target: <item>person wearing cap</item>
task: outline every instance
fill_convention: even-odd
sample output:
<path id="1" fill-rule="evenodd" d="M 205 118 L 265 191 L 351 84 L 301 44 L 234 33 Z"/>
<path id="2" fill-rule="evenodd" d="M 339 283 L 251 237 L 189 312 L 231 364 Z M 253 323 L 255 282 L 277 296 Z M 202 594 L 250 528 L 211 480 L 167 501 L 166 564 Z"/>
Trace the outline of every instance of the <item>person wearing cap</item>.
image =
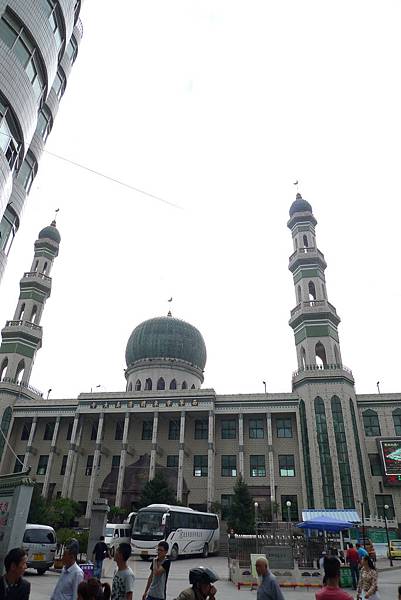
<path id="1" fill-rule="evenodd" d="M 71 540 L 71 542 L 66 545 L 62 559 L 63 564 L 63 568 L 55 588 L 51 596 L 51 600 L 76 600 L 78 593 L 78 587 L 84 578 L 83 572 L 76 562 L 78 550 L 76 540 Z"/>
<path id="2" fill-rule="evenodd" d="M 256 564 L 256 571 L 261 580 L 260 584 L 257 591 L 257 600 L 285 600 L 280 587 L 275 577 L 271 572 L 268 567 L 267 559 L 262 557 L 257 559 Z"/>
<path id="3" fill-rule="evenodd" d="M 198 567 L 190 570 L 189 575 L 189 582 L 192 587 L 186 589 L 181 592 L 175 600 L 214 600 L 216 595 L 217 591 L 213 584 L 219 579 L 216 573 L 211 569 L 203 567 Z"/>

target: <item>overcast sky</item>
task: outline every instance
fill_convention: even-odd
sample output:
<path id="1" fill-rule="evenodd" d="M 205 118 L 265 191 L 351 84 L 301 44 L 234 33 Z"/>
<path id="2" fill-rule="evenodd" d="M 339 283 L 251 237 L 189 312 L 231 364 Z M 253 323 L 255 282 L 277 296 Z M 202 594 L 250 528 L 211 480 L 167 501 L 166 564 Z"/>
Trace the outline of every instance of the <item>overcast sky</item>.
<path id="1" fill-rule="evenodd" d="M 0 323 L 13 317 L 22 273 L 30 268 L 37 231 L 52 220 L 54 208 L 60 208 L 58 224 L 63 239 L 53 271 L 53 290 L 43 315 L 43 347 L 38 354 L 30 383 L 55 397 L 72 397 L 101 383 L 103 392 L 124 390 L 125 345 L 133 328 L 144 319 L 168 313 L 167 298 L 174 296 L 173 314 L 197 326 L 204 336 L 208 353 L 204 387 L 213 387 L 219 393 L 262 392 L 265 379 L 270 392 L 290 392 L 292 371 L 297 365 L 292 331 L 287 322 L 296 301 L 287 259 L 292 252 L 291 234 L 287 228 L 288 210 L 296 191 L 291 182 L 298 178 L 303 196 L 312 204 L 317 221 L 317 244 L 327 257 L 327 294 L 341 317 L 340 334 L 343 362 L 354 371 L 357 392 L 374 392 L 380 379 L 382 392 L 401 392 L 400 373 L 400 173 L 401 133 L 400 38 L 401 6 L 399 0 L 247 0 L 112 0 L 85 1 L 81 12 L 85 35 L 46 149 L 153 193 L 180 207 L 176 208 L 124 188 L 44 154 L 1 285 Z"/>

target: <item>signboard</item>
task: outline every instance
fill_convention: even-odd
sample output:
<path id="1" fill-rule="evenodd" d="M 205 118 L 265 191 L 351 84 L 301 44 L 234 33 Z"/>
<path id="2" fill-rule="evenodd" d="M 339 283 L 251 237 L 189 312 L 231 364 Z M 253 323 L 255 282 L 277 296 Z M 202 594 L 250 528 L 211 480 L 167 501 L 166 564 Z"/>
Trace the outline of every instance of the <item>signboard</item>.
<path id="1" fill-rule="evenodd" d="M 386 476 L 401 476 L 401 439 L 394 439 L 392 440 L 378 440 L 384 467 L 384 472 Z"/>
<path id="2" fill-rule="evenodd" d="M 293 569 L 294 567 L 293 551 L 291 546 L 287 545 L 283 545 L 281 546 L 265 546 L 261 549 L 265 554 L 268 560 L 269 564 L 269 568 L 276 569 Z"/>

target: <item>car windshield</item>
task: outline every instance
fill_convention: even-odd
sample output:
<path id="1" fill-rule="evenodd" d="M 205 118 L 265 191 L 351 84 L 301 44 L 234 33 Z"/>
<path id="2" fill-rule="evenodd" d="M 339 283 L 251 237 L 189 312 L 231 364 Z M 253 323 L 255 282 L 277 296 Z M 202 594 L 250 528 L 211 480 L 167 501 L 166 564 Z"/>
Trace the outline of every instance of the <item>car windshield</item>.
<path id="1" fill-rule="evenodd" d="M 163 512 L 149 511 L 142 511 L 144 512 L 139 512 L 135 519 L 132 535 L 133 537 L 142 536 L 150 536 L 150 538 L 156 537 L 161 539 L 164 534 L 164 529 L 162 522 Z"/>
<path id="2" fill-rule="evenodd" d="M 41 529 L 30 529 L 25 531 L 23 539 L 23 542 L 28 543 L 51 544 L 55 544 L 55 537 L 53 532 L 49 530 Z"/>
<path id="3" fill-rule="evenodd" d="M 399 549 L 400 547 L 401 549 L 401 540 L 395 540 L 391 541 L 391 543 L 394 547 Z"/>
<path id="4" fill-rule="evenodd" d="M 113 536 L 114 532 L 114 528 L 106 527 L 105 530 L 105 536 L 109 537 Z"/>

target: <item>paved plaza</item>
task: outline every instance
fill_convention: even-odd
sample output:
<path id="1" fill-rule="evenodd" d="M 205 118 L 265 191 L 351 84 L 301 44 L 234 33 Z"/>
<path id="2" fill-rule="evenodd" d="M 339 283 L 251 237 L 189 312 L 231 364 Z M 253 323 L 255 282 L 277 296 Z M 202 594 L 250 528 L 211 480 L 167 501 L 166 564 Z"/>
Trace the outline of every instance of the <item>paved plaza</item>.
<path id="1" fill-rule="evenodd" d="M 190 568 L 202 564 L 213 568 L 219 575 L 221 579 L 216 585 L 218 592 L 217 600 L 256 600 L 256 593 L 244 588 L 238 591 L 228 579 L 227 559 L 220 557 L 213 557 L 206 559 L 182 559 L 172 564 L 168 584 L 168 600 L 175 598 L 179 592 L 188 587 L 188 572 Z M 31 584 L 31 593 L 30 600 L 44 600 L 49 598 L 59 575 L 51 571 L 42 576 L 38 576 L 32 571 L 27 571 L 27 576 Z M 397 589 L 401 582 L 401 560 L 398 567 L 379 574 L 379 589 L 381 600 L 397 600 Z M 141 600 L 149 571 L 150 563 L 139 560 L 131 560 L 130 565 L 136 576 L 136 587 L 134 595 L 135 600 Z M 300 590 L 294 591 L 284 590 L 284 597 L 289 600 L 314 600 L 315 592 Z M 104 564 L 104 581 L 111 581 L 115 566 L 112 561 L 106 560 Z M 355 597 L 355 593 L 349 590 L 353 597 Z"/>

